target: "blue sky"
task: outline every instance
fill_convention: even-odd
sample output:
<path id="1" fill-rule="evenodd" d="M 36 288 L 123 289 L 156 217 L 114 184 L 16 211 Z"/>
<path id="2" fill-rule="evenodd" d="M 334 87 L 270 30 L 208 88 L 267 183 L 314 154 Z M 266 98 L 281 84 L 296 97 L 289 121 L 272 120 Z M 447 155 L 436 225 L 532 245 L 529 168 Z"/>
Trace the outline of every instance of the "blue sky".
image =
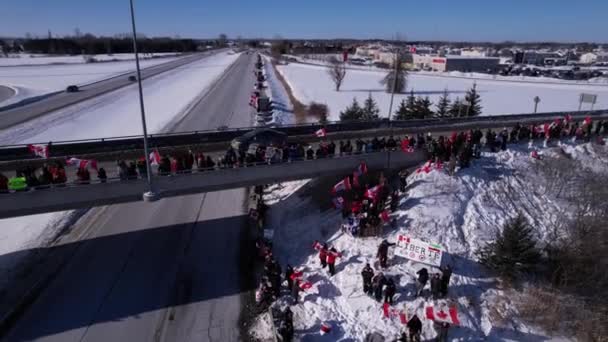
<path id="1" fill-rule="evenodd" d="M 231 37 L 273 37 L 277 35 L 289 38 L 389 38 L 398 33 L 411 40 L 526 41 L 585 41 L 608 42 L 608 0 L 425 0 L 412 1 L 408 0 L 318 0 L 280 1 L 272 0 L 254 1 L 212 0 L 135 0 L 138 30 L 150 36 L 215 37 L 220 33 L 225 33 Z M 45 36 L 48 29 L 59 35 L 71 34 L 77 26 L 81 31 L 107 35 L 130 31 L 128 0 L 2 0 L 0 30 L 1 36 L 23 36 L 27 32 Z"/>

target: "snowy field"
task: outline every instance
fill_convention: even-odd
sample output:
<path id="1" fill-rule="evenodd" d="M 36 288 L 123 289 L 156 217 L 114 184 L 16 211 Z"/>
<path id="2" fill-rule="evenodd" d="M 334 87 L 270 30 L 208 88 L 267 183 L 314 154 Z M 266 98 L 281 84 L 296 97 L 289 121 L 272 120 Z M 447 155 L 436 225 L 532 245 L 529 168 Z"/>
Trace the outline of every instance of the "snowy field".
<path id="1" fill-rule="evenodd" d="M 533 112 L 534 107 L 533 98 L 538 95 L 542 100 L 538 107 L 538 112 L 577 110 L 579 94 L 583 92 L 597 94 L 598 98 L 595 109 L 608 108 L 608 85 L 572 85 L 490 80 L 475 80 L 464 77 L 445 77 L 433 75 L 413 74 L 408 77 L 407 92 L 413 89 L 416 96 L 429 96 L 434 105 L 446 88 L 452 101 L 458 97 L 463 99 L 466 91 L 476 82 L 480 95 L 484 115 L 490 115 Z M 350 104 L 355 96 L 361 104 L 370 93 L 377 102 L 381 111 L 381 116 L 387 117 L 390 96 L 379 82 L 385 76 L 385 72 L 358 70 L 348 70 L 346 77 L 340 91 L 336 92 L 325 67 L 292 63 L 287 65 L 279 65 L 278 70 L 284 75 L 294 92 L 294 96 L 306 104 L 313 101 L 327 104 L 330 110 L 330 120 L 338 120 L 340 112 Z M 394 111 L 401 100 L 406 98 L 407 94 L 395 95 Z"/>
<path id="2" fill-rule="evenodd" d="M 39 142 L 141 134 L 141 126 L 137 87 L 135 84 L 47 115 L 14 128 L 0 132 L 0 144 Z M 184 110 L 221 75 L 238 58 L 238 54 L 220 53 L 187 65 L 147 79 L 143 83 L 148 128 L 149 134 L 161 131 L 173 120 L 184 114 Z M 16 252 L 45 245 L 62 229 L 69 216 L 66 212 L 53 213 L 27 216 L 0 220 L 0 255 L 15 255 L 12 259 L 2 258 L 6 263 L 0 264 L 0 276 L 5 282 L 15 271 L 15 264 L 20 261 L 17 256 L 24 257 Z"/>
<path id="3" fill-rule="evenodd" d="M 399 233 L 442 245 L 447 252 L 443 261 L 452 264 L 454 272 L 451 278 L 447 302 L 457 307 L 460 326 L 450 328 L 449 341 L 563 341 L 567 339 L 544 332 L 519 320 L 510 290 L 502 290 L 497 280 L 488 274 L 474 259 L 474 252 L 493 238 L 507 219 L 515 216 L 517 211 L 523 213 L 535 228 L 536 238 L 541 242 L 550 232 L 551 224 L 567 213 L 566 204 L 549 197 L 539 190 L 540 176 L 533 171 L 536 160 L 531 158 L 527 146 L 516 146 L 511 149 L 497 153 L 483 153 L 482 158 L 473 162 L 471 168 L 458 170 L 455 177 L 448 176 L 446 172 L 434 170 L 429 173 L 413 174 L 409 177 L 406 197 L 401 195 L 399 209 L 391 215 L 397 222 L 396 230 L 386 227 L 382 238 L 355 238 L 340 231 L 341 213 L 333 209 L 323 211 L 310 197 L 312 191 L 320 191 L 313 181 L 292 182 L 273 186 L 265 196 L 270 206 L 268 228 L 274 229 L 274 253 L 283 268 L 289 263 L 297 269 L 303 270 L 305 278 L 313 283 L 313 287 L 302 294 L 303 302 L 292 307 L 296 336 L 302 341 L 362 341 L 367 333 L 378 332 L 391 341 L 405 328 L 397 317 L 383 318 L 382 305 L 363 293 L 360 273 L 365 263 L 370 263 L 377 273 L 376 250 L 383 238 L 395 243 Z M 428 341 L 437 336 L 432 323 L 424 317 L 424 306 L 447 301 L 418 298 L 414 297 L 414 275 L 421 267 L 433 268 L 393 255 L 394 246 L 389 251 L 389 266 L 383 274 L 394 279 L 397 285 L 397 294 L 394 308 L 404 312 L 410 318 L 415 312 L 423 322 L 423 341 Z M 543 149 L 537 145 L 543 155 L 565 154 L 580 163 L 581 167 L 604 173 L 608 171 L 608 147 L 583 143 L 579 146 L 567 145 Z M 344 254 L 336 263 L 337 274 L 332 277 L 320 267 L 317 254 L 311 247 L 314 240 L 325 241 Z M 321 323 L 331 324 L 332 332 L 322 337 L 319 332 Z M 292 302 L 289 296 L 284 296 L 278 302 L 281 308 Z M 261 329 L 269 324 L 260 320 L 257 326 Z"/>
<path id="4" fill-rule="evenodd" d="M 14 96 L 4 101 L 0 102 L 0 107 L 6 106 L 20 101 L 24 99 L 64 90 L 69 85 L 84 85 L 136 70 L 135 65 L 133 61 L 119 61 L 117 62 L 76 64 L 21 66 L 0 67 L 0 85 L 7 86 L 12 88 L 17 92 Z M 146 59 L 141 61 L 141 67 L 145 68 L 175 60 L 178 57 L 167 57 L 165 58 Z"/>
<path id="5" fill-rule="evenodd" d="M 63 56 L 39 54 L 9 54 L 8 57 L 0 56 L 0 67 L 9 66 L 15 66 L 61 64 L 82 64 L 87 62 L 87 59 L 93 59 L 98 62 L 120 61 L 129 60 L 134 60 L 134 54 L 130 53 L 110 54 L 86 55 L 76 55 L 72 56 L 68 55 Z M 140 54 L 140 58 L 145 59 L 164 57 L 177 56 L 180 54 L 171 52 L 169 53 L 154 53 Z"/>

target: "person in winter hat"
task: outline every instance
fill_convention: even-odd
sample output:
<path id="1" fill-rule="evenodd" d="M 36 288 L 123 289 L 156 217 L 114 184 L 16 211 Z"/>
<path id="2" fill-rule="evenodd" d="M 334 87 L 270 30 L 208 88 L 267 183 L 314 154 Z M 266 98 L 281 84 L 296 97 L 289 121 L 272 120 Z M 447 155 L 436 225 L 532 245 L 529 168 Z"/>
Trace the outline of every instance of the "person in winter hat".
<path id="1" fill-rule="evenodd" d="M 382 272 L 377 273 L 372 280 L 372 284 L 373 288 L 374 296 L 377 301 L 380 302 L 382 298 L 382 294 L 383 286 L 385 285 L 386 281 L 386 280 Z"/>
<path id="2" fill-rule="evenodd" d="M 373 293 L 372 280 L 374 276 L 374 272 L 368 262 L 361 273 L 363 280 L 363 290 L 365 294 L 372 295 Z"/>
<path id="3" fill-rule="evenodd" d="M 447 297 L 449 283 L 452 273 L 452 269 L 450 265 L 446 265 L 445 267 L 441 268 L 440 268 L 442 272 L 441 283 L 441 296 L 445 297 L 446 295 Z"/>
<path id="4" fill-rule="evenodd" d="M 431 293 L 433 297 L 433 299 L 438 299 L 441 295 L 442 284 L 440 276 L 437 272 L 431 277 L 430 283 L 431 289 Z"/>
<path id="5" fill-rule="evenodd" d="M 380 265 L 383 269 L 387 267 L 387 262 L 388 248 L 397 244 L 393 243 L 389 243 L 386 239 L 381 242 L 381 243 L 378 248 L 377 255 L 380 261 Z"/>
<path id="6" fill-rule="evenodd" d="M 393 298 L 396 292 L 396 287 L 394 283 L 393 279 L 389 279 L 385 287 L 384 292 L 384 303 L 387 303 L 391 305 L 393 304 Z"/>
<path id="7" fill-rule="evenodd" d="M 332 277 L 335 273 L 335 262 L 338 257 L 341 257 L 341 253 L 339 253 L 336 249 L 332 247 L 328 252 L 327 255 L 327 263 L 329 267 L 329 272 Z"/>
<path id="8" fill-rule="evenodd" d="M 416 342 L 420 342 L 420 336 L 422 328 L 422 324 L 419 318 L 414 314 L 410 320 L 408 321 L 407 326 L 409 333 L 410 341 Z"/>
<path id="9" fill-rule="evenodd" d="M 436 340 L 439 342 L 447 342 L 448 340 L 448 332 L 450 325 L 449 323 L 445 322 L 436 322 L 434 325 L 436 330 L 438 331 L 438 336 Z"/>
<path id="10" fill-rule="evenodd" d="M 390 211 L 394 213 L 397 209 L 399 202 L 399 193 L 396 189 L 391 195 L 390 207 Z"/>
<path id="11" fill-rule="evenodd" d="M 418 278 L 416 284 L 416 296 L 420 296 L 429 278 L 428 271 L 426 268 L 423 268 L 417 272 Z"/>

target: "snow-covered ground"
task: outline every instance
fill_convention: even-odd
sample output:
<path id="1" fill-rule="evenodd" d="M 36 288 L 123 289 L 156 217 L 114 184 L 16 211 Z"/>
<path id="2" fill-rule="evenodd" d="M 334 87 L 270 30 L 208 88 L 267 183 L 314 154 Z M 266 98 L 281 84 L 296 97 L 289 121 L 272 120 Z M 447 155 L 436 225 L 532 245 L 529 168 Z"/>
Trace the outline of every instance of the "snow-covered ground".
<path id="1" fill-rule="evenodd" d="M 538 95 L 542 100 L 537 108 L 540 112 L 577 110 L 580 92 L 598 94 L 598 99 L 594 109 L 608 108 L 608 85 L 573 85 L 520 82 L 493 80 L 475 80 L 466 78 L 446 77 L 433 75 L 413 74 L 408 77 L 407 92 L 413 89 L 416 96 L 429 96 L 434 105 L 446 88 L 452 101 L 458 97 L 462 100 L 475 81 L 480 95 L 484 115 L 490 115 L 533 112 L 534 106 L 533 98 Z M 313 101 L 327 104 L 330 111 L 330 120 L 338 120 L 340 111 L 344 110 L 356 96 L 361 104 L 370 93 L 379 105 L 382 117 L 387 115 L 391 95 L 385 92 L 385 87 L 378 82 L 385 76 L 385 72 L 358 70 L 348 70 L 346 77 L 340 91 L 336 92 L 325 67 L 291 63 L 287 65 L 279 65 L 278 69 L 293 89 L 295 97 L 305 104 Z M 406 98 L 408 94 L 395 95 L 394 111 L 401 100 Z M 585 109 L 590 107 L 586 104 Z"/>
<path id="2" fill-rule="evenodd" d="M 6 106 L 23 100 L 28 98 L 64 90 L 69 85 L 84 85 L 129 72 L 135 70 L 135 65 L 133 61 L 124 60 L 115 62 L 80 64 L 42 65 L 0 67 L 0 85 L 7 86 L 12 88 L 17 92 L 14 96 L 4 101 L 0 102 L 0 107 Z M 174 60 L 179 57 L 168 57 L 164 58 L 145 59 L 141 61 L 141 67 L 144 68 L 168 62 Z"/>
<path id="3" fill-rule="evenodd" d="M 141 134 L 141 126 L 137 87 L 133 85 L 47 115 L 14 128 L 0 132 L 0 144 L 5 144 L 80 139 L 113 136 Z M 183 114 L 185 109 L 220 76 L 238 58 L 239 54 L 230 54 L 223 52 L 148 79 L 143 82 L 146 107 L 146 115 L 149 133 L 159 132 L 173 120 Z M 2 257 L 3 262 L 0 266 L 0 276 L 5 282 L 15 273 L 15 264 L 27 255 L 20 252 L 33 248 L 43 246 L 59 232 L 69 220 L 68 212 L 58 212 L 0 220 L 0 255 L 4 256 L 11 255 L 11 259 Z"/>
<path id="4" fill-rule="evenodd" d="M 381 304 L 363 293 L 360 273 L 365 263 L 370 263 L 377 272 L 376 251 L 380 241 L 385 238 L 395 243 L 399 233 L 442 245 L 447 252 L 443 261 L 452 265 L 454 270 L 450 283 L 447 302 L 457 306 L 461 326 L 451 328 L 449 334 L 450 340 L 469 341 L 561 341 L 566 339 L 527 325 L 517 318 L 517 311 L 507 291 L 475 261 L 474 253 L 487 242 L 493 239 L 506 220 L 521 211 L 535 227 L 536 236 L 540 242 L 549 234 L 552 223 L 563 215 L 565 203 L 561 203 L 540 191 L 541 176 L 533 171 L 538 160 L 530 158 L 527 146 L 515 146 L 506 151 L 495 153 L 483 153 L 482 158 L 473 162 L 470 168 L 458 170 L 453 178 L 444 171 L 433 170 L 429 173 L 413 173 L 408 180 L 407 194 L 401 197 L 399 208 L 393 215 L 397 223 L 395 230 L 386 225 L 382 238 L 354 238 L 340 230 L 341 214 L 335 209 L 322 210 L 310 197 L 312 192 L 324 191 L 313 181 L 301 181 L 272 186 L 266 197 L 270 207 L 268 228 L 274 230 L 274 253 L 283 268 L 288 264 L 304 271 L 305 278 L 313 283 L 313 287 L 302 294 L 303 303 L 293 306 L 295 331 L 301 341 L 362 341 L 367 333 L 379 332 L 391 341 L 405 328 L 397 318 L 384 319 Z M 432 322 L 424 318 L 424 306 L 444 302 L 414 297 L 414 275 L 418 269 L 425 267 L 433 272 L 432 267 L 412 262 L 393 254 L 393 246 L 389 251 L 389 267 L 383 273 L 394 279 L 397 285 L 395 309 L 404 311 L 409 318 L 415 313 L 423 320 L 423 341 L 436 337 Z M 608 171 L 608 147 L 588 144 L 546 148 L 538 147 L 543 155 L 566 154 L 580 163 L 581 167 L 604 173 Z M 331 278 L 320 266 L 317 255 L 311 246 L 314 240 L 325 241 L 344 254 L 336 263 L 337 274 Z M 320 323 L 330 323 L 333 332 L 324 336 L 319 335 Z M 284 306 L 292 300 L 286 296 L 279 300 L 279 305 Z M 259 329 L 267 325 L 263 322 L 259 322 Z"/>
<path id="5" fill-rule="evenodd" d="M 271 100 L 273 104 L 273 119 L 274 123 L 280 125 L 295 124 L 295 117 L 293 111 L 293 106 L 286 90 L 283 85 L 277 77 L 276 73 L 271 63 L 270 58 L 265 56 L 264 59 L 264 70 L 268 87 L 266 90 L 267 95 Z"/>
<path id="6" fill-rule="evenodd" d="M 141 123 L 138 96 L 137 83 L 121 89 L 66 108 L 0 132 L 0 144 L 9 144 L 95 138 L 141 134 Z M 147 126 L 150 133 L 158 132 L 176 117 L 180 115 L 196 97 L 216 79 L 237 59 L 239 55 L 222 52 L 145 80 L 143 84 Z"/>
<path id="7" fill-rule="evenodd" d="M 89 63 L 93 60 L 99 62 L 134 60 L 134 54 L 130 53 L 108 54 L 86 55 L 62 55 L 28 54 L 22 53 L 20 54 L 10 54 L 6 57 L 0 54 L 0 67 L 9 66 L 15 66 L 61 64 L 78 64 Z M 180 54 L 178 53 L 168 52 L 170 53 L 152 53 L 140 54 L 140 58 L 145 59 L 164 57 L 177 56 Z"/>

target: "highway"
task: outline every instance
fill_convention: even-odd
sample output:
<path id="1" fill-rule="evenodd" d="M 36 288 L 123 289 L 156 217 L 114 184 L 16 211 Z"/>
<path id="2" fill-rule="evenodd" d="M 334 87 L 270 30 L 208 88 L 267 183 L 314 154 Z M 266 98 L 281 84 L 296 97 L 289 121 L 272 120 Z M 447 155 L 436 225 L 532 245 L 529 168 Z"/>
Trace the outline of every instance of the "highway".
<path id="1" fill-rule="evenodd" d="M 4 86 L 0 85 L 0 103 L 10 98 L 15 95 L 15 91 L 11 88 Z"/>
<path id="2" fill-rule="evenodd" d="M 241 241 L 245 218 L 244 214 L 245 188 L 166 199 L 153 203 L 132 203 L 92 209 L 68 234 L 85 235 L 82 239 L 60 245 L 57 249 L 71 249 L 75 252 L 50 283 L 24 312 L 4 337 L 8 341 L 38 340 L 43 341 L 239 341 L 239 317 L 241 306 L 241 292 L 239 272 Z M 175 131 L 216 128 L 222 124 L 231 127 L 250 126 L 252 122 L 252 110 L 248 105 L 248 99 L 254 83 L 253 72 L 255 54 L 241 56 L 216 85 L 190 112 L 169 129 Z"/>
<path id="3" fill-rule="evenodd" d="M 134 83 L 127 78 L 132 75 L 136 75 L 134 66 L 134 71 L 96 82 L 81 86 L 78 92 L 73 93 L 61 92 L 57 94 L 38 101 L 6 109 L 0 111 L 0 129 L 4 129 L 32 119 L 48 113 L 92 98 L 126 86 Z M 168 62 L 142 69 L 142 80 L 168 71 L 190 63 L 210 55 L 216 52 L 204 52 L 190 55 Z"/>

